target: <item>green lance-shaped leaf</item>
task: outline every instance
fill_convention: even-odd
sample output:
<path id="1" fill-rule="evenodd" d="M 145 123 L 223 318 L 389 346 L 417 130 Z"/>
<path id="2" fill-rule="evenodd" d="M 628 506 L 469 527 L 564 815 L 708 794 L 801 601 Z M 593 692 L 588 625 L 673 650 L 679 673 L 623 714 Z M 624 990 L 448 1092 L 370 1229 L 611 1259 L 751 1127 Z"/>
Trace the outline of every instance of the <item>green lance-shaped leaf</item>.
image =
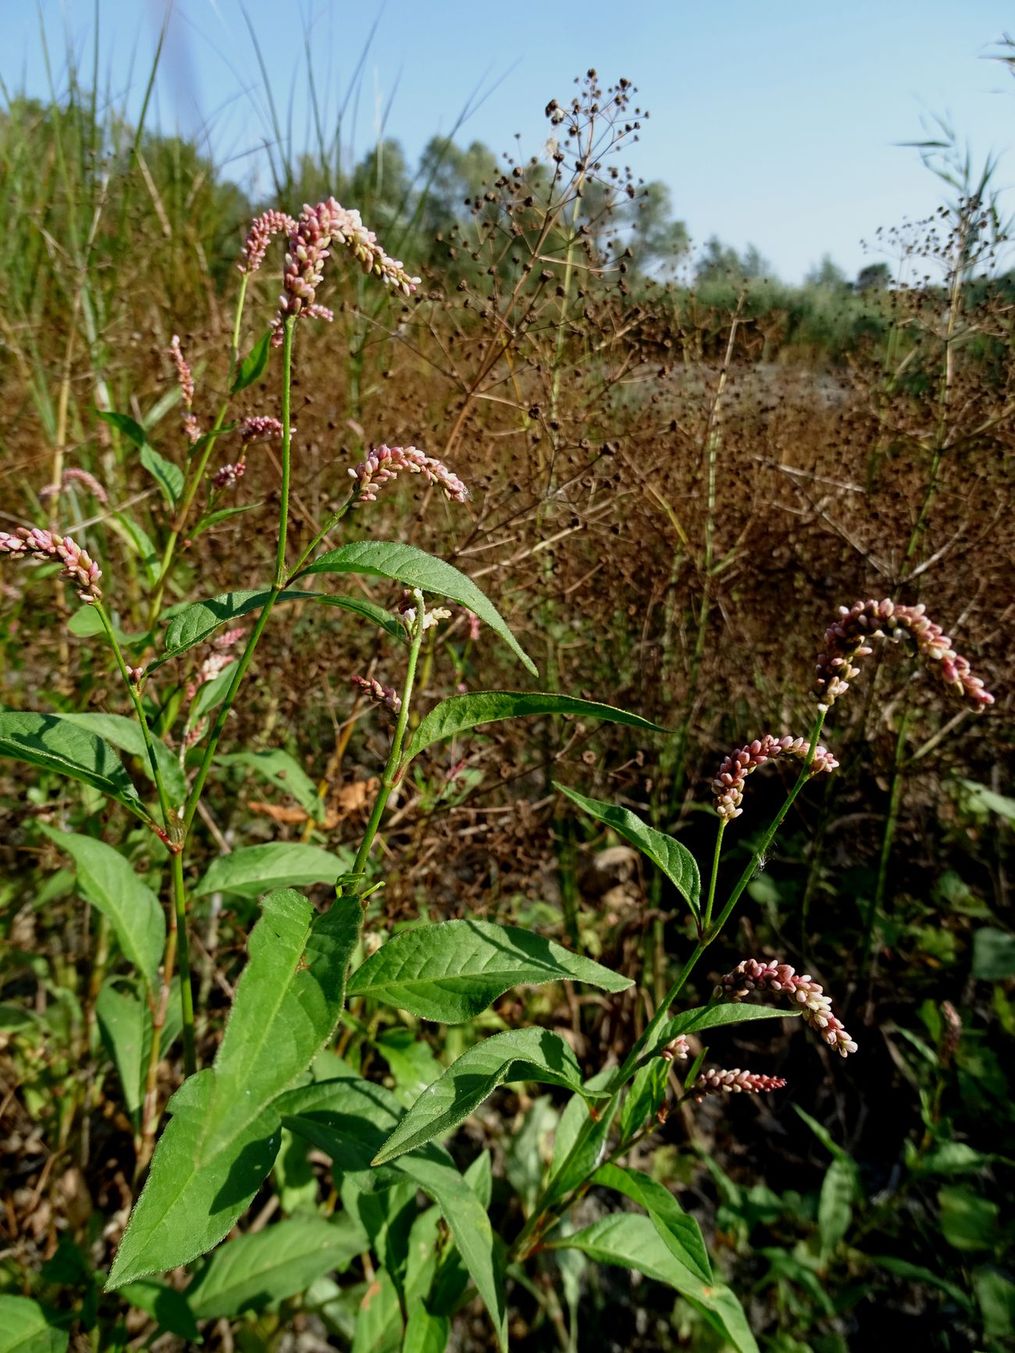
<path id="1" fill-rule="evenodd" d="M 247 388 L 262 376 L 267 364 L 272 332 L 269 328 L 240 363 L 230 391 L 234 395 Z"/>
<path id="2" fill-rule="evenodd" d="M 101 420 L 114 427 L 124 436 L 138 448 L 142 448 L 148 444 L 148 438 L 145 429 L 135 420 L 127 415 L 113 411 L 97 411 L 97 415 Z"/>
<path id="3" fill-rule="evenodd" d="M 291 1090 L 278 1102 L 285 1126 L 331 1156 L 336 1170 L 349 1174 L 370 1169 L 371 1162 L 397 1124 L 402 1111 L 394 1095 L 382 1086 L 355 1078 L 325 1081 Z M 463 1261 L 494 1322 L 503 1348 L 507 1346 L 503 1266 L 485 1207 L 444 1149 L 431 1143 L 421 1148 L 408 1151 L 382 1170 L 409 1178 L 435 1201 L 449 1227 Z"/>
<path id="4" fill-rule="evenodd" d="M 184 607 L 173 615 L 166 628 L 164 653 L 148 665 L 147 672 L 152 672 L 171 659 L 206 640 L 222 626 L 262 609 L 273 593 L 267 589 L 230 592 Z M 398 619 L 382 608 L 364 599 L 316 592 L 288 589 L 279 594 L 276 604 L 298 601 L 308 601 L 345 610 L 363 617 L 380 626 L 392 637 L 402 642 L 406 639 L 404 628 Z"/>
<path id="5" fill-rule="evenodd" d="M 594 1183 L 621 1193 L 645 1209 L 663 1242 L 677 1260 L 688 1268 L 705 1283 L 712 1283 L 714 1275 L 698 1222 L 686 1213 L 666 1187 L 642 1171 L 607 1163 L 598 1169 L 593 1179 Z"/>
<path id="6" fill-rule="evenodd" d="M 324 818 L 325 810 L 316 786 L 298 762 L 288 753 L 281 749 L 271 749 L 255 752 L 244 752 L 220 755 L 216 758 L 219 764 L 246 766 L 279 788 L 302 807 L 309 817 L 319 822 Z"/>
<path id="7" fill-rule="evenodd" d="M 44 769 L 55 771 L 88 784 L 120 803 L 148 824 L 151 820 L 118 755 L 106 741 L 90 730 L 79 727 L 60 716 L 0 709 L 0 757 L 13 758 Z"/>
<path id="8" fill-rule="evenodd" d="M 730 1002 L 694 1008 L 673 1017 L 660 1027 L 650 1047 L 646 1048 L 642 1056 L 643 1061 L 659 1051 L 680 1034 L 697 1033 L 705 1029 L 761 1020 L 793 1018 L 800 1014 L 792 1008 L 782 1009 L 771 1007 Z"/>
<path id="9" fill-rule="evenodd" d="M 147 750 L 141 729 L 136 719 L 120 715 L 101 713 L 72 713 L 59 716 L 66 722 L 93 732 L 121 750 L 139 758 L 141 770 L 149 779 L 153 778 Z M 160 738 L 151 733 L 156 762 L 171 803 L 180 804 L 186 799 L 187 785 L 178 759 Z"/>
<path id="10" fill-rule="evenodd" d="M 61 849 L 74 859 L 81 891 L 90 903 L 109 919 L 123 954 L 143 978 L 151 991 L 155 990 L 166 937 L 164 917 L 156 895 L 135 873 L 128 861 L 114 848 L 92 837 L 59 831 L 43 824 L 41 830 Z"/>
<path id="11" fill-rule="evenodd" d="M 468 1050 L 435 1082 L 423 1091 L 374 1158 L 374 1165 L 390 1161 L 407 1151 L 448 1134 L 476 1109 L 500 1084 L 516 1081 L 529 1081 L 558 1085 L 576 1092 L 584 1092 L 578 1063 L 570 1046 L 558 1035 L 544 1029 L 528 1028 L 494 1035 Z"/>
<path id="12" fill-rule="evenodd" d="M 632 811 L 617 805 L 587 797 L 557 782 L 554 787 L 592 817 L 610 827 L 639 850 L 666 875 L 689 904 L 695 916 L 700 914 L 700 877 L 697 863 L 687 848 L 674 838 L 651 827 Z"/>
<path id="13" fill-rule="evenodd" d="M 350 573 L 383 577 L 402 582 L 408 587 L 445 597 L 470 609 L 504 641 L 529 672 L 536 676 L 538 670 L 515 638 L 502 616 L 472 580 L 448 563 L 412 546 L 396 542 L 363 541 L 352 543 L 327 553 L 305 569 L 303 573 Z"/>
<path id="14" fill-rule="evenodd" d="M 637 715 L 613 706 L 559 694 L 538 692 L 486 691 L 455 695 L 441 702 L 424 717 L 412 737 L 404 759 L 409 760 L 431 745 L 479 725 L 511 718 L 549 714 L 570 715 L 627 725 L 651 732 L 665 732 L 661 727 Z"/>
<path id="15" fill-rule="evenodd" d="M 459 1024 L 473 1018 L 513 985 L 537 985 L 556 980 L 576 980 L 612 992 L 627 990 L 632 981 L 541 936 L 519 928 L 469 919 L 415 926 L 400 932 L 367 960 L 350 978 L 349 995 L 368 996 L 423 1018 L 447 1024 Z"/>
<path id="16" fill-rule="evenodd" d="M 706 1283 L 672 1253 L 649 1217 L 627 1213 L 607 1217 L 572 1235 L 543 1243 L 546 1249 L 577 1249 L 599 1262 L 635 1270 L 673 1287 L 702 1315 L 709 1325 L 728 1340 L 739 1353 L 758 1353 L 757 1345 L 740 1304 L 731 1289 L 722 1284 Z"/>
<path id="17" fill-rule="evenodd" d="M 140 462 L 156 481 L 169 506 L 175 508 L 183 491 L 185 480 L 183 471 L 176 465 L 164 457 L 149 444 L 145 444 L 140 450 Z"/>
<path id="18" fill-rule="evenodd" d="M 334 853 L 317 846 L 293 842 L 277 842 L 242 848 L 215 859 L 193 891 L 196 897 L 219 891 L 247 897 L 256 897 L 274 888 L 310 886 L 317 883 L 334 884 L 339 876 L 350 869 L 352 860 L 348 852 Z"/>
<path id="19" fill-rule="evenodd" d="M 67 1333 L 53 1324 L 43 1307 L 31 1299 L 20 1296 L 3 1294 L 0 1298 L 0 1353 L 64 1353 L 68 1346 L 69 1338 Z"/>
<path id="20" fill-rule="evenodd" d="M 347 965 L 358 936 L 361 911 L 356 899 L 338 899 L 329 912 L 316 916 L 310 902 L 291 890 L 270 894 L 249 940 L 249 960 L 238 985 L 231 1015 L 213 1067 L 192 1075 L 170 1101 L 171 1118 L 158 1143 L 147 1182 L 130 1218 L 107 1284 L 112 1289 L 141 1277 L 187 1263 L 216 1245 L 247 1207 L 270 1169 L 279 1146 L 281 1123 L 276 1101 L 298 1080 L 333 1032 L 343 1006 Z"/>
<path id="21" fill-rule="evenodd" d="M 261 1308 L 302 1292 L 325 1273 L 346 1268 L 350 1261 L 370 1246 L 364 1231 L 343 1213 L 335 1224 L 315 1215 L 286 1219 L 264 1230 L 229 1241 L 215 1252 L 205 1269 L 186 1291 L 187 1301 L 198 1320 L 230 1317 Z"/>

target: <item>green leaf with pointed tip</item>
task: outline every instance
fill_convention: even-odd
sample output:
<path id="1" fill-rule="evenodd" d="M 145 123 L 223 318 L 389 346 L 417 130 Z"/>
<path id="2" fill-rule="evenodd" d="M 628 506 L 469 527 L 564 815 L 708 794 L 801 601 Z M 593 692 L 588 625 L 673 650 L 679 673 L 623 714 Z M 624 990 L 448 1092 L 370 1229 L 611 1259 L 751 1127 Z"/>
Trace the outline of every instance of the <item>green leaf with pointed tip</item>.
<path id="1" fill-rule="evenodd" d="M 758 1353 L 757 1345 L 740 1304 L 731 1289 L 721 1284 L 705 1282 L 671 1253 L 652 1221 L 647 1217 L 628 1213 L 609 1216 L 574 1234 L 543 1242 L 546 1249 L 577 1249 L 599 1262 L 635 1270 L 675 1288 L 705 1319 L 715 1330 L 727 1339 L 739 1353 Z"/>
<path id="2" fill-rule="evenodd" d="M 693 1008 L 672 1018 L 661 1027 L 651 1045 L 642 1053 L 642 1061 L 652 1056 L 680 1034 L 700 1032 L 705 1029 L 761 1020 L 777 1018 L 782 1019 L 799 1017 L 799 1010 L 729 1002 L 719 1004 Z"/>
<path id="3" fill-rule="evenodd" d="M 343 1271 L 353 1259 L 370 1247 L 368 1239 L 360 1226 L 343 1212 L 334 1223 L 315 1215 L 285 1219 L 264 1230 L 230 1240 L 215 1252 L 204 1270 L 186 1291 L 187 1302 L 198 1319 L 230 1317 L 257 1310 L 306 1290 L 314 1280 L 331 1271 Z"/>
<path id="4" fill-rule="evenodd" d="M 354 1078 L 318 1082 L 289 1092 L 279 1103 L 285 1126 L 331 1156 L 337 1170 L 353 1173 L 370 1169 L 370 1163 L 397 1124 L 401 1110 L 395 1095 L 380 1085 Z M 503 1348 L 507 1346 L 503 1266 L 485 1206 L 444 1149 L 431 1143 L 402 1155 L 385 1169 L 409 1178 L 436 1202 L 450 1229 L 464 1263 L 495 1324 Z"/>
<path id="5" fill-rule="evenodd" d="M 147 823 L 151 820 L 119 757 L 106 741 L 89 730 L 76 726 L 60 716 L 0 709 L 0 757 L 13 758 L 44 769 L 55 771 L 88 784 L 120 803 Z"/>
<path id="6" fill-rule="evenodd" d="M 148 665 L 146 672 L 152 672 L 168 661 L 209 638 L 220 627 L 261 609 L 272 595 L 269 588 L 225 593 L 205 601 L 188 605 L 173 616 L 166 630 L 164 653 Z M 383 628 L 390 636 L 404 643 L 406 638 L 404 628 L 396 618 L 382 608 L 364 599 L 316 592 L 288 589 L 279 594 L 276 604 L 298 601 L 309 601 L 346 610 L 369 620 Z"/>
<path id="7" fill-rule="evenodd" d="M 142 466 L 154 477 L 170 508 L 176 506 L 183 491 L 185 479 L 183 471 L 176 465 L 164 457 L 147 442 L 141 449 L 140 458 Z"/>
<path id="8" fill-rule="evenodd" d="M 219 509 L 200 518 L 192 528 L 188 528 L 188 536 L 191 540 L 195 539 L 206 531 L 233 518 L 258 509 L 264 505 L 260 502 L 253 502 L 240 505 Z"/>
<path id="9" fill-rule="evenodd" d="M 255 752 L 243 752 L 224 755 L 219 755 L 216 759 L 219 764 L 246 766 L 282 790 L 303 808 L 310 818 L 318 822 L 323 821 L 325 814 L 324 805 L 313 782 L 298 762 L 288 753 L 281 749 L 272 749 Z"/>
<path id="10" fill-rule="evenodd" d="M 564 785 L 554 782 L 554 787 L 592 817 L 610 827 L 639 850 L 666 875 L 689 904 L 695 917 L 699 916 L 701 883 L 697 863 L 687 848 L 674 838 L 651 827 L 632 811 L 614 804 L 589 798 Z"/>
<path id="11" fill-rule="evenodd" d="M 334 853 L 317 846 L 295 842 L 277 842 L 241 848 L 214 860 L 193 892 L 194 897 L 216 892 L 224 892 L 247 897 L 256 897 L 273 888 L 310 886 L 316 883 L 334 884 L 339 876 L 351 869 L 352 859 L 350 852 Z"/>
<path id="12" fill-rule="evenodd" d="M 404 759 L 411 760 L 427 747 L 473 727 L 510 718 L 554 714 L 591 718 L 631 726 L 652 732 L 665 732 L 663 728 L 637 715 L 613 706 L 559 694 L 537 692 L 485 691 L 455 695 L 441 702 L 424 717 L 413 735 Z"/>
<path id="13" fill-rule="evenodd" d="M 161 560 L 154 544 L 144 528 L 133 518 L 124 513 L 113 513 L 107 520 L 109 525 L 139 558 L 150 586 L 156 586 L 161 573 Z"/>
<path id="14" fill-rule="evenodd" d="M 234 395 L 244 390 L 260 378 L 266 368 L 272 332 L 269 328 L 240 363 L 230 391 Z"/>
<path id="15" fill-rule="evenodd" d="M 495 1035 L 470 1048 L 436 1081 L 426 1088 L 402 1119 L 374 1158 L 373 1164 L 386 1163 L 414 1148 L 449 1134 L 483 1102 L 501 1084 L 517 1081 L 529 1081 L 557 1085 L 584 1094 L 580 1070 L 573 1051 L 559 1035 L 540 1028 L 527 1028 Z"/>
<path id="16" fill-rule="evenodd" d="M 60 716 L 64 721 L 93 732 L 114 746 L 138 758 L 141 771 L 149 780 L 153 777 L 143 734 L 136 719 L 120 715 L 101 713 L 71 713 Z M 185 801 L 187 789 L 185 779 L 178 759 L 160 738 L 150 733 L 156 760 L 171 803 L 177 806 Z"/>
<path id="17" fill-rule="evenodd" d="M 538 674 L 535 665 L 518 643 L 504 619 L 485 595 L 470 578 L 446 562 L 412 546 L 396 542 L 362 541 L 355 542 L 326 553 L 305 569 L 303 573 L 350 573 L 382 577 L 401 582 L 408 587 L 445 597 L 470 609 L 504 641 L 531 674 Z"/>
<path id="18" fill-rule="evenodd" d="M 213 1066 L 189 1078 L 169 1102 L 170 1120 L 159 1140 L 145 1187 L 132 1213 L 109 1277 L 108 1289 L 187 1263 L 216 1245 L 250 1204 L 273 1162 L 279 1146 L 281 1122 L 277 1101 L 303 1074 L 334 1031 L 344 1003 L 346 969 L 359 933 L 362 912 L 358 899 L 338 899 L 328 912 L 317 916 L 308 900 L 293 891 L 278 891 L 268 896 L 249 940 L 249 960 L 237 987 L 232 1012 Z"/>
<path id="19" fill-rule="evenodd" d="M 667 1188 L 642 1171 L 605 1163 L 596 1172 L 592 1183 L 609 1188 L 629 1198 L 645 1209 L 664 1243 L 677 1260 L 688 1268 L 705 1283 L 713 1283 L 712 1267 L 701 1231 L 696 1220 L 685 1212 Z"/>
<path id="20" fill-rule="evenodd" d="M 101 420 L 114 427 L 124 436 L 138 448 L 142 448 L 148 444 L 147 434 L 144 428 L 132 418 L 127 415 L 112 411 L 97 411 L 97 415 Z"/>
<path id="21" fill-rule="evenodd" d="M 64 1353 L 68 1346 L 69 1338 L 68 1334 L 51 1323 L 46 1311 L 36 1301 L 20 1296 L 2 1294 L 0 1298 L 0 1353 Z"/>
<path id="22" fill-rule="evenodd" d="M 514 985 L 537 985 L 556 980 L 582 981 L 606 991 L 617 992 L 630 988 L 632 981 L 531 931 L 470 919 L 420 925 L 401 931 L 371 956 L 350 978 L 349 993 L 373 998 L 429 1020 L 450 1024 L 466 1023 Z"/>
<path id="23" fill-rule="evenodd" d="M 91 904 L 109 919 L 123 954 L 144 979 L 153 993 L 159 982 L 159 969 L 165 944 L 165 920 L 156 895 L 135 873 L 128 861 L 114 848 L 92 837 L 62 831 L 40 823 L 45 835 L 74 859 L 81 891 Z"/>

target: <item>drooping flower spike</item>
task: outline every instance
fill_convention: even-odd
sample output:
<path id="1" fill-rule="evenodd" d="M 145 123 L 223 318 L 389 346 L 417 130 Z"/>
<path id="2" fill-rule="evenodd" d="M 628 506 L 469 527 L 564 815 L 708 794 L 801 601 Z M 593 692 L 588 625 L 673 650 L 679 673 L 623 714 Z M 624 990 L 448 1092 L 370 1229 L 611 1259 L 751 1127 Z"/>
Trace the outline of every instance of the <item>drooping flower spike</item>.
<path id="1" fill-rule="evenodd" d="M 839 618 L 826 630 L 823 649 L 818 660 L 816 690 L 820 708 L 826 710 L 848 689 L 850 682 L 860 673 L 855 661 L 872 653 L 871 641 L 875 639 L 897 641 L 907 634 L 916 645 L 917 651 L 945 685 L 953 689 L 978 709 L 991 705 L 995 699 L 985 688 L 983 680 L 973 674 L 968 660 L 954 650 L 951 640 L 938 625 L 927 617 L 923 604 L 912 606 L 896 604 L 891 599 L 869 600 L 856 601 L 852 607 L 839 607 Z"/>
<path id="2" fill-rule="evenodd" d="M 728 754 L 712 782 L 712 789 L 715 796 L 715 809 L 720 818 L 728 822 L 742 814 L 741 804 L 746 777 L 768 760 L 781 756 L 789 756 L 802 760 L 806 758 L 809 746 L 807 739 L 787 735 L 780 738 L 768 734 Z M 836 758 L 821 744 L 816 747 L 810 769 L 812 774 L 834 771 L 838 765 Z"/>
<path id="3" fill-rule="evenodd" d="M 20 527 L 12 534 L 0 531 L 0 554 L 53 560 L 63 564 L 63 576 L 75 586 L 82 601 L 90 604 L 99 600 L 102 594 L 98 585 L 102 575 L 98 566 L 72 538 L 45 529 Z"/>
<path id="4" fill-rule="evenodd" d="M 470 494 L 465 484 L 437 458 L 429 456 L 415 447 L 392 447 L 381 445 L 371 450 L 361 464 L 348 470 L 349 476 L 357 481 L 357 503 L 375 501 L 379 488 L 396 477 L 403 469 L 413 474 L 421 474 L 432 484 L 441 488 L 449 501 L 465 502 Z"/>
<path id="5" fill-rule="evenodd" d="M 402 704 L 401 697 L 394 688 L 385 686 L 374 678 L 366 678 L 359 675 L 354 675 L 350 677 L 351 683 L 364 692 L 368 697 L 397 715 L 400 711 Z"/>
<path id="6" fill-rule="evenodd" d="M 364 226 L 358 211 L 345 209 L 332 197 L 313 206 L 306 204 L 289 234 L 282 292 L 273 325 L 274 331 L 273 342 L 277 347 L 282 341 L 282 332 L 288 318 L 307 315 L 330 320 L 333 312 L 316 302 L 316 291 L 322 280 L 324 264 L 330 254 L 333 241 L 349 249 L 365 271 L 374 275 L 409 296 L 419 284 L 420 279 L 409 275 L 401 261 L 389 257 L 378 242 L 375 234 Z"/>
<path id="7" fill-rule="evenodd" d="M 802 1018 L 831 1047 L 844 1057 L 857 1051 L 857 1045 L 832 1010 L 830 998 L 824 994 L 822 987 L 808 975 L 798 975 L 792 966 L 772 960 L 767 962 L 747 958 L 722 978 L 714 993 L 714 999 L 739 1002 L 756 992 L 784 996 L 793 1005 L 799 1007 Z"/>
<path id="8" fill-rule="evenodd" d="M 291 234 L 296 228 L 295 220 L 282 211 L 271 209 L 252 220 L 237 266 L 241 273 L 251 274 L 259 269 L 274 235 L 282 233 Z"/>
<path id="9" fill-rule="evenodd" d="M 59 497 L 71 483 L 78 483 L 102 505 L 107 505 L 109 500 L 107 491 L 98 479 L 88 471 L 73 466 L 63 472 L 60 482 L 46 485 L 39 492 L 39 498 Z"/>

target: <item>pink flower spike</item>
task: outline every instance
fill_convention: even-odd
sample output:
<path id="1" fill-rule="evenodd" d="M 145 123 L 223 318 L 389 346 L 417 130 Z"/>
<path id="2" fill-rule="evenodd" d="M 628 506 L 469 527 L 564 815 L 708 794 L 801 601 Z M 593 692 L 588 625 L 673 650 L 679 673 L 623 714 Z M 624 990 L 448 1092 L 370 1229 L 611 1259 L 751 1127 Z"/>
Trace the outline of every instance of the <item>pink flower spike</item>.
<path id="1" fill-rule="evenodd" d="M 402 704 L 401 698 L 394 688 L 384 686 L 374 678 L 366 678 L 354 674 L 350 679 L 352 683 L 377 703 L 385 707 L 395 714 L 400 712 Z"/>
<path id="2" fill-rule="evenodd" d="M 191 410 L 195 393 L 195 387 L 192 370 L 182 354 L 181 341 L 178 335 L 174 335 L 171 341 L 169 351 L 177 370 L 177 377 L 184 409 Z"/>
<path id="3" fill-rule="evenodd" d="M 246 467 L 245 461 L 241 460 L 239 462 L 223 464 L 212 477 L 212 482 L 215 488 L 222 489 L 234 487 L 245 473 Z"/>
<path id="4" fill-rule="evenodd" d="M 766 1093 L 783 1088 L 787 1083 L 785 1079 L 739 1069 L 725 1070 L 710 1067 L 700 1073 L 691 1089 L 690 1093 L 696 1102 L 701 1103 L 708 1094 L 755 1093 Z"/>
<path id="5" fill-rule="evenodd" d="M 272 209 L 265 212 L 252 221 L 237 266 L 241 273 L 253 273 L 260 268 L 271 240 L 275 235 L 281 233 L 290 234 L 296 227 L 296 222 L 284 212 Z"/>
<path id="6" fill-rule="evenodd" d="M 728 754 L 712 782 L 716 813 L 727 822 L 741 815 L 741 805 L 746 777 L 768 760 L 781 756 L 789 756 L 801 760 L 806 758 L 809 747 L 808 739 L 786 735 L 779 739 L 768 734 Z M 826 748 L 820 744 L 816 746 L 810 774 L 829 773 L 838 767 L 838 762 Z"/>
<path id="7" fill-rule="evenodd" d="M 815 691 L 822 709 L 827 709 L 848 689 L 850 682 L 860 673 L 855 661 L 872 653 L 871 641 L 875 639 L 897 641 L 907 634 L 914 643 L 918 653 L 936 672 L 940 680 L 979 710 L 995 702 L 993 695 L 985 689 L 984 681 L 973 674 L 968 660 L 954 651 L 951 640 L 938 625 L 927 617 L 923 605 L 907 606 L 885 599 L 878 601 L 867 599 L 839 609 L 839 617 L 826 631 L 823 650 L 819 656 Z"/>
<path id="8" fill-rule="evenodd" d="M 98 584 L 102 576 L 100 568 L 72 538 L 39 528 L 18 527 L 14 534 L 0 532 L 0 552 L 18 556 L 56 560 L 63 565 L 63 576 L 77 588 L 80 599 L 88 605 L 98 601 L 102 594 Z"/>
<path id="9" fill-rule="evenodd" d="M 239 428 L 241 438 L 244 445 L 254 442 L 270 440 L 281 440 L 283 435 L 283 426 L 280 420 L 271 416 L 252 416 L 244 419 Z M 295 434 L 295 428 L 291 426 L 290 432 Z"/>
<path id="10" fill-rule="evenodd" d="M 858 1047 L 832 1010 L 831 1001 L 821 986 L 808 975 L 798 975 L 792 966 L 772 960 L 766 963 L 753 959 L 745 959 L 721 979 L 713 998 L 738 1003 L 756 991 L 764 994 L 783 995 L 793 1006 L 802 1007 L 800 1013 L 805 1022 L 818 1033 L 819 1037 L 843 1057 L 856 1052 Z"/>
<path id="11" fill-rule="evenodd" d="M 395 478 L 403 469 L 413 474 L 422 474 L 428 482 L 441 488 L 449 501 L 466 502 L 470 494 L 464 483 L 438 459 L 431 457 L 414 447 L 389 447 L 383 444 L 371 450 L 361 465 L 348 470 L 349 476 L 357 481 L 357 502 L 375 501 L 378 489 Z"/>

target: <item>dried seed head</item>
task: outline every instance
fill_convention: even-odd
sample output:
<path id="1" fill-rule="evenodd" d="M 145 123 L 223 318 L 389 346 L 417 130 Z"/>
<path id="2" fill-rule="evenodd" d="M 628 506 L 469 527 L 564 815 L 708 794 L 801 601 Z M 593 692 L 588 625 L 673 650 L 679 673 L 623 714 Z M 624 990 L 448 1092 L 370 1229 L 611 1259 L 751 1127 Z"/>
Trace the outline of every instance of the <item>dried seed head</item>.
<path id="1" fill-rule="evenodd" d="M 768 734 L 728 754 L 712 782 L 716 813 L 727 822 L 741 815 L 744 784 L 747 776 L 768 760 L 781 756 L 789 756 L 802 760 L 806 758 L 809 747 L 808 739 L 786 735 L 780 738 Z M 831 773 L 838 765 L 837 759 L 821 744 L 816 747 L 810 770 L 812 775 L 824 772 Z"/>
<path id="2" fill-rule="evenodd" d="M 826 631 L 823 650 L 818 658 L 816 691 L 820 708 L 827 709 L 842 695 L 859 672 L 855 660 L 871 653 L 870 641 L 875 639 L 897 641 L 907 634 L 915 644 L 918 654 L 929 664 L 943 682 L 979 709 L 994 703 L 994 697 L 986 690 L 982 679 L 973 675 L 969 662 L 954 650 L 951 640 L 938 625 L 927 617 L 923 604 L 913 606 L 899 605 L 888 599 L 878 601 L 867 599 L 839 609 L 839 617 Z"/>
<path id="3" fill-rule="evenodd" d="M 38 528 L 20 527 L 12 534 L 0 531 L 0 554 L 6 553 L 11 555 L 55 560 L 63 564 L 63 576 L 77 588 L 80 599 L 89 604 L 99 600 L 102 594 L 98 584 L 102 574 L 98 566 L 90 557 L 71 537 Z"/>
<path id="4" fill-rule="evenodd" d="M 756 991 L 765 994 L 784 995 L 791 1004 L 800 1008 L 802 1018 L 831 1047 L 844 1057 L 857 1051 L 857 1046 L 833 1012 L 830 998 L 824 994 L 822 987 L 808 975 L 798 975 L 792 966 L 772 960 L 765 963 L 755 959 L 746 959 L 722 978 L 714 993 L 714 998 L 738 1003 Z"/>

